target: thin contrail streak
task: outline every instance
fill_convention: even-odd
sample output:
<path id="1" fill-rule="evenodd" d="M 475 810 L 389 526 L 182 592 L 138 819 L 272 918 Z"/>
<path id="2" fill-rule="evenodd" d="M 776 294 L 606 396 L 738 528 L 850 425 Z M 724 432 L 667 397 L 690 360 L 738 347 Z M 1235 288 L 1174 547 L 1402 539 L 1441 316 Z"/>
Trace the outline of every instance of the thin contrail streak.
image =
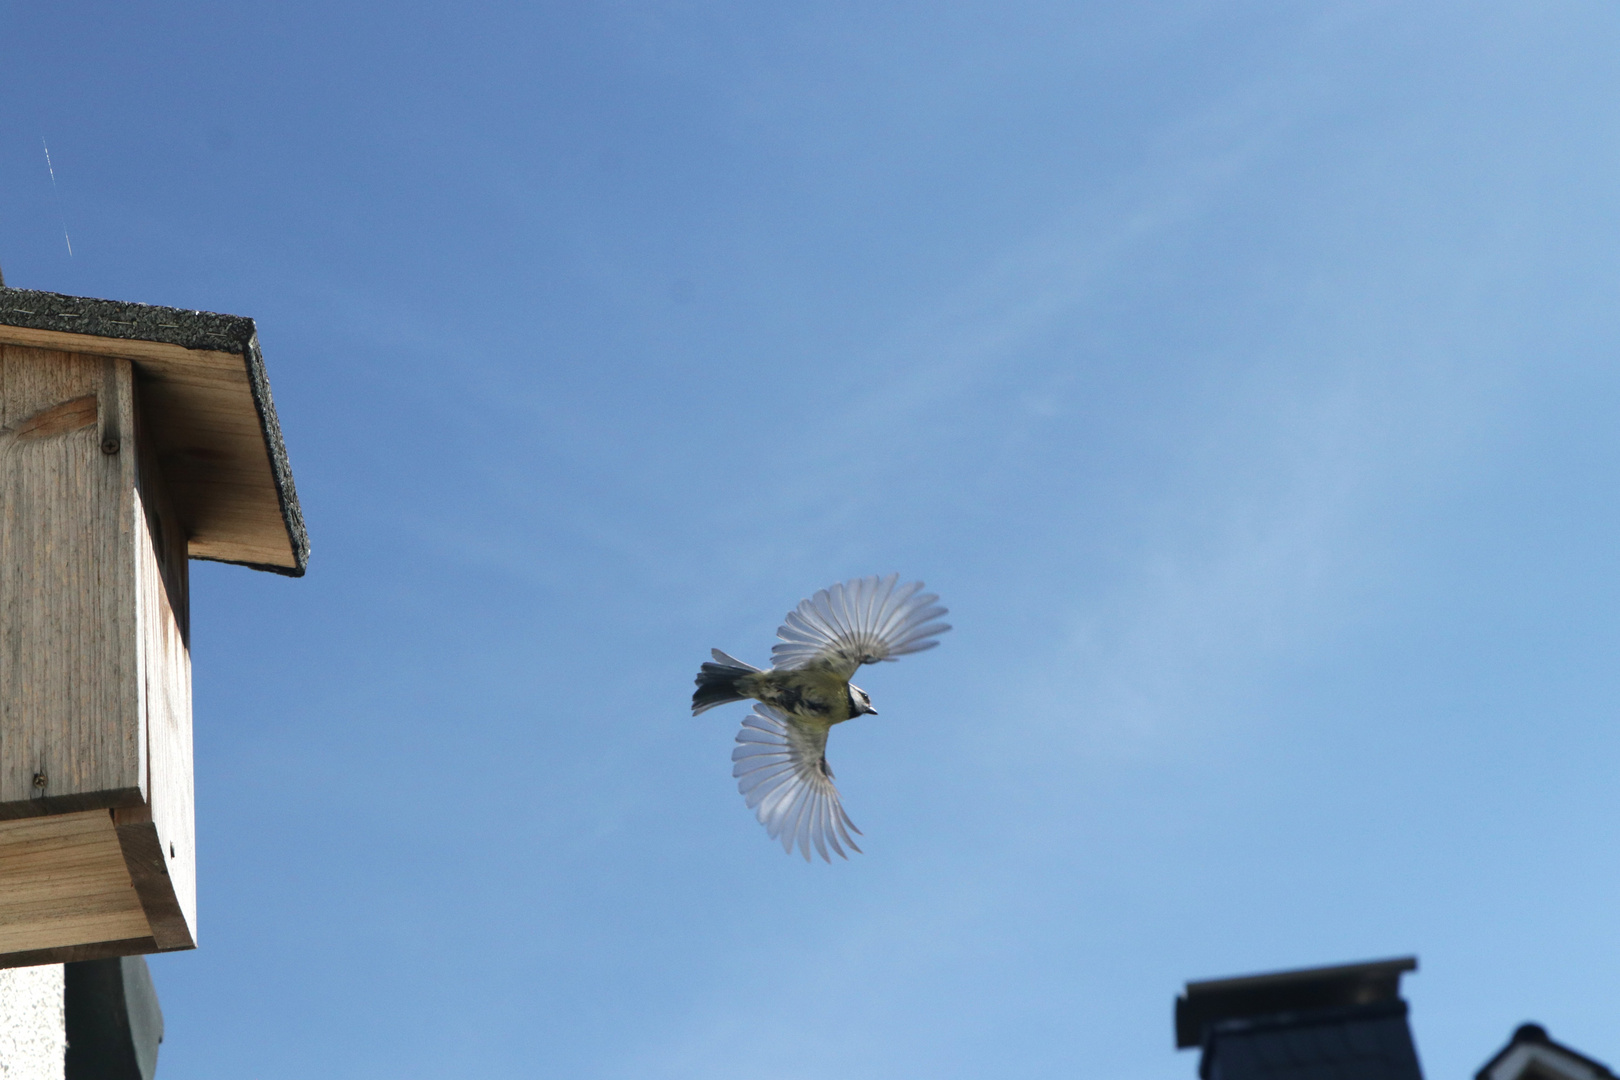
<path id="1" fill-rule="evenodd" d="M 51 162 L 47 143 L 42 135 L 42 142 L 53 189 L 53 198 L 57 206 L 64 233 L 64 237 L 70 257 L 73 256 L 72 247 L 60 201 L 59 193 L 54 175 L 54 169 Z"/>

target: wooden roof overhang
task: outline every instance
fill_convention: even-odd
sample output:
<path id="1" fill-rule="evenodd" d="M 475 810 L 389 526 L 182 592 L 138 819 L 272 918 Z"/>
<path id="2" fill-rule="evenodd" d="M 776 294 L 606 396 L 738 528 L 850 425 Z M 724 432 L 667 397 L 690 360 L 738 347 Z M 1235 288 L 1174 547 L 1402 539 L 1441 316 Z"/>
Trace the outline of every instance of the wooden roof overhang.
<path id="1" fill-rule="evenodd" d="M 309 553 L 308 540 L 252 319 L 243 317 L 0 287 L 0 344 L 123 358 L 132 362 L 140 386 L 144 425 L 189 539 L 189 555 L 294 576 L 304 575 Z"/>

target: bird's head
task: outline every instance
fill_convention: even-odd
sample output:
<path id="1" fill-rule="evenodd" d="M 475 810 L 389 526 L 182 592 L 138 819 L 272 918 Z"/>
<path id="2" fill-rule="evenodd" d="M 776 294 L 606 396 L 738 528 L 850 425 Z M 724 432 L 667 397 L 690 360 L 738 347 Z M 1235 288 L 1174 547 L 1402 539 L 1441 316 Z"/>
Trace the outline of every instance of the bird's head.
<path id="1" fill-rule="evenodd" d="M 869 697 L 865 691 L 850 683 L 850 693 L 854 706 L 853 715 L 858 716 L 864 714 L 877 715 L 877 711 L 872 705 Z"/>

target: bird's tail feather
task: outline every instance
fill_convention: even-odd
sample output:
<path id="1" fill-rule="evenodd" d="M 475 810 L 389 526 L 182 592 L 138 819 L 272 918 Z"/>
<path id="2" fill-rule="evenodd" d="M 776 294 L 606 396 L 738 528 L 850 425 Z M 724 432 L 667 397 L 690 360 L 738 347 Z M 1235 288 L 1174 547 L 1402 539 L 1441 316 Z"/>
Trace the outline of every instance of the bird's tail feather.
<path id="1" fill-rule="evenodd" d="M 738 691 L 737 683 L 740 678 L 757 673 L 761 670 L 714 648 L 712 654 L 716 662 L 704 662 L 695 680 L 697 688 L 692 697 L 693 716 L 721 704 L 745 699 L 749 696 Z"/>

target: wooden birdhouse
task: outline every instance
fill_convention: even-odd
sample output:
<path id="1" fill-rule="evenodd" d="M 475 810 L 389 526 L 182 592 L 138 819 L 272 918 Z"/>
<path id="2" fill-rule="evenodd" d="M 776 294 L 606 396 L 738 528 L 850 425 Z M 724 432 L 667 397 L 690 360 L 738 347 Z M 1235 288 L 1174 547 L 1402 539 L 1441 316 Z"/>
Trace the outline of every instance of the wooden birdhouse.
<path id="1" fill-rule="evenodd" d="M 192 948 L 197 941 L 188 560 L 199 557 L 300 577 L 307 562 L 307 538 L 251 319 L 0 287 L 0 968 Z"/>

